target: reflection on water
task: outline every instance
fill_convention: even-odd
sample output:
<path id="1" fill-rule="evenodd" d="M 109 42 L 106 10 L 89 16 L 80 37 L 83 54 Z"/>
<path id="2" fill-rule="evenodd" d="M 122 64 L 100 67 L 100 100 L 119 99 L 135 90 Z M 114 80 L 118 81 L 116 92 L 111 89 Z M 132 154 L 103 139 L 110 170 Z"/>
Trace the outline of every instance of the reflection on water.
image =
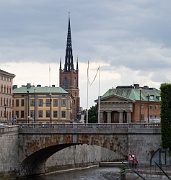
<path id="1" fill-rule="evenodd" d="M 30 180 L 120 180 L 120 176 L 119 171 L 121 171 L 117 168 L 111 167 L 101 168 L 103 167 L 99 167 L 97 168 L 92 168 L 81 170 L 77 170 L 65 172 L 54 174 L 43 176 L 41 176 L 33 178 L 27 178 Z"/>

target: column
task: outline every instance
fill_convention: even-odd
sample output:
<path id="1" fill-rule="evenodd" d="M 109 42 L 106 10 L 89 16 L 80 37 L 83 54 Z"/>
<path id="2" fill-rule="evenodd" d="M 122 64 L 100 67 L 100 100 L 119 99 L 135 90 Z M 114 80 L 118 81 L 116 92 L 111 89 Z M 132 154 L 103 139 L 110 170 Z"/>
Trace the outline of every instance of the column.
<path id="1" fill-rule="evenodd" d="M 127 112 L 127 123 L 131 123 L 131 112 Z"/>
<path id="2" fill-rule="evenodd" d="M 98 123 L 104 123 L 103 116 L 103 112 L 100 112 L 100 120 L 99 118 Z"/>
<path id="3" fill-rule="evenodd" d="M 119 111 L 119 123 L 123 123 L 123 111 Z"/>
<path id="4" fill-rule="evenodd" d="M 111 123 L 111 112 L 107 112 L 107 123 Z"/>

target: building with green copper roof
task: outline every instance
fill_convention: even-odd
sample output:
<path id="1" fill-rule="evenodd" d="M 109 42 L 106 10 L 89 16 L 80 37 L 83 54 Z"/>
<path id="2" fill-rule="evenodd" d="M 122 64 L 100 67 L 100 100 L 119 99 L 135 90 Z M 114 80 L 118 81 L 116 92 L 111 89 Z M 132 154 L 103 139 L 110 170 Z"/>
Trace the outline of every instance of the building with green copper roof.
<path id="1" fill-rule="evenodd" d="M 130 86 L 117 86 L 116 88 L 112 88 L 110 89 L 100 97 L 100 114 L 99 123 L 122 123 L 141 122 L 146 122 L 159 121 L 160 119 L 160 90 L 159 90 L 155 88 L 150 88 L 147 86 L 140 87 L 138 83 Z M 96 101 L 99 106 L 99 101 L 96 100 Z"/>
<path id="2" fill-rule="evenodd" d="M 70 93 L 66 91 L 61 87 L 56 87 L 53 85 L 50 87 L 47 86 L 43 87 L 40 85 L 34 86 L 29 83 L 26 84 L 28 85 L 24 85 L 20 87 L 15 86 L 14 84 L 12 92 L 13 96 L 13 118 L 14 122 L 21 123 L 60 123 L 71 122 L 73 121 L 72 116 L 72 108 L 73 98 Z"/>

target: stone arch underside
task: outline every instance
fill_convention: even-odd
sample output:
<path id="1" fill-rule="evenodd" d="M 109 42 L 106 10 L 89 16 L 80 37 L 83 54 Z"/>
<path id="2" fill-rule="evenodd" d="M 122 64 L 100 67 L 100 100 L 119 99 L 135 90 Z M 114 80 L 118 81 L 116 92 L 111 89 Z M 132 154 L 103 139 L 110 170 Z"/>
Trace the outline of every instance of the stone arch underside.
<path id="1" fill-rule="evenodd" d="M 126 159 L 127 153 L 127 136 L 125 133 L 117 134 L 113 133 L 109 134 L 108 135 L 104 134 L 99 130 L 99 134 L 91 134 L 83 133 L 85 134 L 65 135 L 36 135 L 38 136 L 26 135 L 20 137 L 20 138 L 22 146 L 18 151 L 22 153 L 20 157 L 21 166 L 20 171 L 20 176 L 23 176 L 39 174 L 45 173 L 45 164 L 48 158 L 54 154 L 55 153 L 65 148 L 75 145 L 83 145 L 81 144 L 94 145 L 99 146 L 110 150 L 119 155 L 120 159 L 121 160 L 122 160 Z M 105 130 L 108 131 L 108 129 Z"/>
<path id="2" fill-rule="evenodd" d="M 43 174 L 45 173 L 45 164 L 48 158 L 54 154 L 55 153 L 63 149 L 74 145 L 78 145 L 77 143 L 75 144 L 64 144 L 56 145 L 48 147 L 47 147 L 36 152 L 32 154 L 23 160 L 23 161 L 20 166 L 20 169 L 19 176 L 30 176 L 34 175 Z"/>

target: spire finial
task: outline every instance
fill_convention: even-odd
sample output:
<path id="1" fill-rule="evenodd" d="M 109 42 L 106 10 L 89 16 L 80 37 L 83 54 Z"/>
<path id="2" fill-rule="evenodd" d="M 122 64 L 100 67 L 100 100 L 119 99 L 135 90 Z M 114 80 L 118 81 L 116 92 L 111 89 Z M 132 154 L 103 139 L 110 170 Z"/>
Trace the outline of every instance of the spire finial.
<path id="1" fill-rule="evenodd" d="M 66 49 L 65 62 L 64 71 L 68 71 L 71 72 L 69 71 L 74 70 L 73 60 L 72 49 L 71 33 L 70 19 L 70 15 L 69 17 L 68 22 L 68 29 L 67 40 Z"/>

